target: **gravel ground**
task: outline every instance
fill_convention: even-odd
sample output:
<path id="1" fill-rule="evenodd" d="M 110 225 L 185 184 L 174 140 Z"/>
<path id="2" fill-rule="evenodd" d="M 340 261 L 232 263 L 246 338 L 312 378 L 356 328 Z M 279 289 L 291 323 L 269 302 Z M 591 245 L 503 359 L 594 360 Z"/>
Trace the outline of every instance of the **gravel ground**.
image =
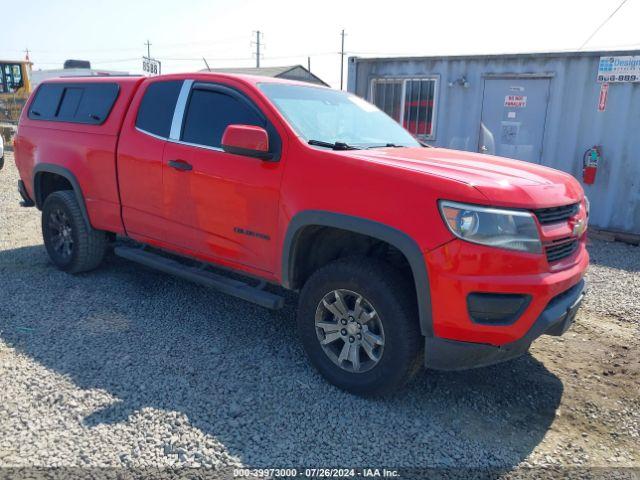
<path id="1" fill-rule="evenodd" d="M 101 466 L 105 467 L 232 466 L 490 467 L 505 471 L 533 466 L 640 467 L 638 328 L 640 324 L 640 248 L 596 241 L 589 245 L 593 261 L 588 274 L 590 293 L 574 327 L 563 338 L 544 337 L 534 344 L 531 354 L 506 364 L 460 373 L 423 372 L 406 390 L 385 399 L 360 399 L 329 386 L 308 364 L 294 333 L 295 296 L 289 294 L 286 309 L 272 312 L 112 257 L 97 271 L 75 277 L 59 272 L 50 265 L 41 241 L 38 211 L 18 207 L 17 174 L 10 153 L 0 176 L 0 467 Z"/>

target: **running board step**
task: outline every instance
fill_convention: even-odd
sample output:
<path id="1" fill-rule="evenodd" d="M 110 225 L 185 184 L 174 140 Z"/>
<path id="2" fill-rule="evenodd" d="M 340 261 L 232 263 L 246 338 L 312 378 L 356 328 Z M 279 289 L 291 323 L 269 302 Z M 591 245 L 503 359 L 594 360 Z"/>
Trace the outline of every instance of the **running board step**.
<path id="1" fill-rule="evenodd" d="M 118 246 L 114 249 L 116 255 L 154 269 L 180 277 L 193 282 L 271 309 L 278 309 L 284 306 L 284 298 L 248 284 L 244 282 L 223 276 L 216 273 L 199 268 L 186 265 L 170 258 L 137 248 Z"/>

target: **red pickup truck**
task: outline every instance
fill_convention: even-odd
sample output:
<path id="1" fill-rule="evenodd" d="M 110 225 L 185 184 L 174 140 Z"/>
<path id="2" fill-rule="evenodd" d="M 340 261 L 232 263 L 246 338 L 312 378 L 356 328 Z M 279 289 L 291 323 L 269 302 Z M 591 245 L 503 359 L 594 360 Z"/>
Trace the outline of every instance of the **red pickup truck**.
<path id="1" fill-rule="evenodd" d="M 522 355 L 541 334 L 561 335 L 571 324 L 584 293 L 583 277 L 589 261 L 585 236 L 589 206 L 580 184 L 570 175 L 539 165 L 473 153 L 426 147 L 374 106 L 351 94 L 301 83 L 259 77 L 198 73 L 143 78 L 121 77 L 58 79 L 42 83 L 26 104 L 15 139 L 15 159 L 21 178 L 18 186 L 24 205 L 42 209 L 42 231 L 46 248 L 55 266 L 72 274 L 97 268 L 111 244 L 115 254 L 271 308 L 281 308 L 284 299 L 269 283 L 300 292 L 297 323 L 301 340 L 313 365 L 333 384 L 360 395 L 396 390 L 410 378 L 420 364 L 433 369 L 455 370 L 492 364 Z"/>

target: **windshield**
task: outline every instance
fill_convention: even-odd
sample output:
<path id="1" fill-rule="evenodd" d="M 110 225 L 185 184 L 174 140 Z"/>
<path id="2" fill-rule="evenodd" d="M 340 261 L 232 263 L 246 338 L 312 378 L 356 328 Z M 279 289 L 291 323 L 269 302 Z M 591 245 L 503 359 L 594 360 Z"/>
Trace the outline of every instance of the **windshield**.
<path id="1" fill-rule="evenodd" d="M 346 144 L 362 148 L 388 146 L 421 146 L 414 138 L 396 122 L 376 107 L 360 98 L 345 92 L 322 88 L 270 83 L 263 83 L 258 86 L 282 114 L 301 137 L 308 141 L 318 141 L 330 144 Z"/>

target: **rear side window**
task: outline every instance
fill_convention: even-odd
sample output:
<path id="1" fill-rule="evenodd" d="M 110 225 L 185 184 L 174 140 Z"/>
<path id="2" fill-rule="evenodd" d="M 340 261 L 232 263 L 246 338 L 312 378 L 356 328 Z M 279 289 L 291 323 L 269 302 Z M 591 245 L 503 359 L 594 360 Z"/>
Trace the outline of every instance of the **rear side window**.
<path id="1" fill-rule="evenodd" d="M 194 89 L 191 94 L 184 122 L 182 140 L 189 143 L 220 148 L 222 136 L 227 126 L 231 124 L 238 124 L 264 126 L 264 120 L 246 103 L 236 98 L 226 94 L 210 90 Z"/>
<path id="2" fill-rule="evenodd" d="M 174 112 L 177 101 L 183 82 L 184 81 L 161 81 L 150 84 L 145 92 L 139 108 L 136 123 L 136 127 L 147 132 L 166 138 L 169 137 Z"/>
<path id="3" fill-rule="evenodd" d="M 64 87 L 58 84 L 52 84 L 48 85 L 42 85 L 38 90 L 35 98 L 30 107 L 29 114 L 29 118 L 44 120 L 50 120 L 54 118 L 57 112 L 64 89 Z"/>
<path id="4" fill-rule="evenodd" d="M 114 83 L 87 83 L 61 84 L 42 84 L 37 92 L 36 96 L 29 109 L 28 115 L 30 119 L 99 125 L 105 122 L 119 94 L 119 86 Z"/>
<path id="5" fill-rule="evenodd" d="M 58 113 L 57 118 L 63 121 L 72 121 L 78 111 L 81 100 L 84 92 L 84 88 L 65 88 L 63 94 Z"/>

